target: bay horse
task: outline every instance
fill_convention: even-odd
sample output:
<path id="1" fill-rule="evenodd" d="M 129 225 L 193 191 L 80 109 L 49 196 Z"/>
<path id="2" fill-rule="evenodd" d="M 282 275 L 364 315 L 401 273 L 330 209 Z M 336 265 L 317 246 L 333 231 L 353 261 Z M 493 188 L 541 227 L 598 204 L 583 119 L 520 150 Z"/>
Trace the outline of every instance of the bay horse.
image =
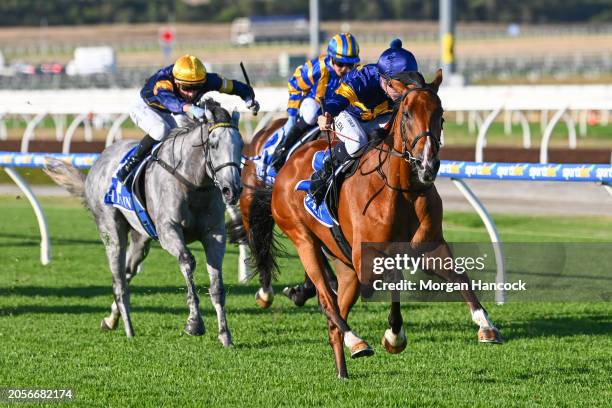
<path id="1" fill-rule="evenodd" d="M 338 215 L 341 231 L 352 248 L 352 257 L 346 258 L 329 230 L 304 210 L 304 191 L 294 191 L 294 186 L 301 180 L 310 178 L 313 155 L 329 146 L 324 140 L 312 141 L 291 157 L 280 171 L 272 188 L 263 187 L 255 191 L 250 211 L 249 240 L 263 287 L 268 287 L 276 271 L 274 237 L 272 230 L 276 223 L 294 244 L 307 274 L 315 284 L 322 309 L 327 318 L 329 342 L 333 350 L 337 375 L 341 378 L 348 377 L 343 345 L 348 347 L 352 358 L 373 355 L 373 349 L 351 329 L 347 322 L 349 313 L 360 292 L 361 274 L 361 242 L 409 242 L 414 248 L 426 243 L 434 247 L 425 255 L 445 257 L 452 255 L 442 231 L 443 208 L 441 199 L 433 183 L 439 167 L 439 152 L 443 118 L 442 105 L 437 93 L 442 80 L 442 71 L 438 70 L 433 81 L 427 84 L 419 72 L 404 73 L 389 83 L 402 94 L 395 107 L 389 123 L 388 135 L 381 144 L 363 154 L 355 174 L 344 181 L 340 193 Z M 479 325 L 478 338 L 481 342 L 501 342 L 501 337 L 474 293 L 470 289 L 460 291 L 469 308 L 474 322 Z M 404 350 L 407 344 L 399 302 L 393 298 L 388 319 L 389 326 L 382 338 L 382 344 L 389 353 L 398 353 Z M 323 271 L 324 246 L 336 259 L 335 263 L 338 282 L 337 296 L 331 291 Z M 460 274 L 450 268 L 427 271 L 451 282 L 469 282 L 466 273 Z"/>
<path id="2" fill-rule="evenodd" d="M 241 151 L 244 144 L 238 128 L 239 113 L 230 113 L 213 100 L 207 99 L 203 102 L 206 114 L 204 123 L 194 121 L 189 127 L 175 130 L 161 142 L 156 159 L 147 163 L 144 190 L 149 215 L 157 230 L 160 246 L 176 258 L 187 286 L 187 303 L 189 314 L 184 330 L 189 335 L 204 335 L 205 328 L 199 306 L 199 299 L 194 281 L 196 261 L 186 244 L 197 241 L 203 245 L 210 282 L 210 297 L 217 316 L 219 341 L 227 348 L 233 344 L 225 313 L 225 293 L 222 274 L 222 265 L 225 252 L 226 236 L 224 221 L 225 204 L 236 204 L 240 194 L 240 171 Z M 106 252 L 111 272 L 114 299 L 109 316 L 101 320 L 102 330 L 115 330 L 121 315 L 127 337 L 135 336 L 130 314 L 129 282 L 135 277 L 148 253 L 152 240 L 132 212 L 104 204 L 103 198 L 120 161 L 134 145 L 135 141 L 118 141 L 104 150 L 86 177 L 73 167 L 59 160 L 48 160 L 45 171 L 54 181 L 82 199 L 94 217 Z M 128 248 L 128 234 L 132 238 Z"/>

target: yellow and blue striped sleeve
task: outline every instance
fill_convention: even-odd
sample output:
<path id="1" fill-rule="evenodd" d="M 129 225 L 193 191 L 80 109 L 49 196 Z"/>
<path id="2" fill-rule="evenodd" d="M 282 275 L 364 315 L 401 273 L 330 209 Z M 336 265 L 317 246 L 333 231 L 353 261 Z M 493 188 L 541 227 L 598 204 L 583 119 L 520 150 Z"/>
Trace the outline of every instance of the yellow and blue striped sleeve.
<path id="1" fill-rule="evenodd" d="M 289 95 L 287 112 L 291 116 L 297 116 L 299 108 L 304 97 L 310 92 L 312 88 L 316 88 L 318 82 L 321 76 L 321 68 L 318 60 L 308 61 L 304 64 L 296 68 L 292 77 L 288 82 L 288 89 Z"/>

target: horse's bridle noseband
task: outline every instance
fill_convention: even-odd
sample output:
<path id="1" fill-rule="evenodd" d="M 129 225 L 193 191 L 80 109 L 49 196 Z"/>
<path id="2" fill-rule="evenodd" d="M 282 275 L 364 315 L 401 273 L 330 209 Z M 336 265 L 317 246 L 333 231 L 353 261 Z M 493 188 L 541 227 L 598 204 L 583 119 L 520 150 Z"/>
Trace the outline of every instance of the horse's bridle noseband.
<path id="1" fill-rule="evenodd" d="M 400 134 L 402 138 L 402 151 L 398 152 L 393 149 L 392 154 L 394 153 L 408 162 L 415 163 L 420 163 L 421 159 L 416 158 L 413 153 L 413 150 L 420 139 L 430 137 L 434 144 L 436 156 L 440 148 L 440 140 L 428 129 L 415 136 L 412 142 L 409 145 L 409 140 L 405 132 L 405 121 L 408 120 L 409 116 L 408 112 L 403 111 L 400 121 Z M 401 104 L 410 93 L 418 91 L 422 91 L 431 93 L 435 93 L 430 87 L 416 87 L 410 89 L 403 94 L 399 103 Z"/>
<path id="2" fill-rule="evenodd" d="M 206 168 L 211 172 L 213 183 L 216 185 L 218 185 L 217 177 L 216 176 L 217 172 L 226 167 L 236 167 L 240 174 L 241 170 L 240 163 L 231 162 L 227 162 L 217 166 L 213 167 L 211 158 L 210 157 L 210 151 L 209 136 L 213 130 L 220 128 L 232 128 L 238 130 L 238 127 L 229 122 L 218 122 L 216 123 L 211 123 L 207 124 L 207 135 L 206 140 L 204 140 L 203 133 L 203 127 L 205 126 L 200 126 L 201 131 L 202 147 L 204 148 L 205 152 Z"/>
<path id="3" fill-rule="evenodd" d="M 226 122 L 208 123 L 203 121 L 199 126 L 200 128 L 200 134 L 201 144 L 193 145 L 193 147 L 201 147 L 204 149 L 205 165 L 212 175 L 212 181 L 215 186 L 218 186 L 218 181 L 216 176 L 217 172 L 226 167 L 236 167 L 239 173 L 241 172 L 240 164 L 233 162 L 227 162 L 213 168 L 210 152 L 211 149 L 209 136 L 212 131 L 219 128 L 233 128 L 238 130 L 238 127 L 230 122 Z M 180 174 L 177 170 L 180 165 L 182 160 L 175 166 L 170 165 L 156 155 L 162 149 L 158 149 L 155 153 L 154 159 L 158 164 L 191 190 L 198 191 L 204 191 L 208 190 L 213 186 L 199 186 L 190 181 Z M 204 137 L 204 125 L 206 125 L 206 137 Z M 176 135 L 172 138 L 176 141 Z"/>

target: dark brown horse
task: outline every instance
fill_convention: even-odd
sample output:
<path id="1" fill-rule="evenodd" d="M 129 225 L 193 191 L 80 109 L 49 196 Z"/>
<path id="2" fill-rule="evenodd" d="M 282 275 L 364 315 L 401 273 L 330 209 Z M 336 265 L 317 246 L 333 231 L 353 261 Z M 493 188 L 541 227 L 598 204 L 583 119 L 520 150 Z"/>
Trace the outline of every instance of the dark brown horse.
<path id="1" fill-rule="evenodd" d="M 432 83 L 426 84 L 420 74 L 411 73 L 391 82 L 392 87 L 403 93 L 390 123 L 389 136 L 376 148 L 365 153 L 361 159 L 357 172 L 342 184 L 339 203 L 339 220 L 342 232 L 352 247 L 352 258 L 346 259 L 328 228 L 318 223 L 303 207 L 304 192 L 293 191 L 297 182 L 310 177 L 312 156 L 328 146 L 324 141 L 315 141 L 303 147 L 291 157 L 279 173 L 273 188 L 261 188 L 256 191 L 250 211 L 250 242 L 264 288 L 269 286 L 275 266 L 272 230 L 275 222 L 295 245 L 304 268 L 316 287 L 322 308 L 328 319 L 329 341 L 334 353 L 337 375 L 344 378 L 348 376 L 343 348 L 343 344 L 349 348 L 352 358 L 373 355 L 371 347 L 349 327 L 347 320 L 350 309 L 357 299 L 360 286 L 361 242 L 410 242 L 413 247 L 423 243 L 434 244 L 434 249 L 427 252 L 426 256 L 452 256 L 442 232 L 442 202 L 433 183 L 439 164 L 438 154 L 442 125 L 442 105 L 437 93 L 443 74 L 439 69 Z M 472 290 L 464 290 L 460 293 L 468 305 L 475 323 L 479 325 L 478 339 L 482 342 L 501 342 L 500 335 L 488 318 L 486 312 Z M 384 334 L 381 342 L 389 353 L 399 353 L 407 346 L 399 302 L 393 301 L 388 319 L 390 327 Z M 338 281 L 337 298 L 324 277 L 322 247 L 326 247 L 337 259 L 335 264 Z M 451 269 L 427 270 L 450 282 L 469 282 L 466 274 L 459 274 Z"/>

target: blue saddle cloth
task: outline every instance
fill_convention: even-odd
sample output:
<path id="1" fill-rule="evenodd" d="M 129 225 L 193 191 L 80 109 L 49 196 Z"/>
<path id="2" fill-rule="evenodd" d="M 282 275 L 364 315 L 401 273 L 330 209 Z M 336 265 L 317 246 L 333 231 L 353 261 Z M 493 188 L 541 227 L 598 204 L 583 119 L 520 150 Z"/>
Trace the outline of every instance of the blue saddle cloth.
<path id="1" fill-rule="evenodd" d="M 312 215 L 315 219 L 323 225 L 329 228 L 339 224 L 337 220 L 332 216 L 325 199 L 318 207 L 309 192 L 311 180 L 307 179 L 308 180 L 302 180 L 297 183 L 294 189 L 296 191 L 304 191 L 307 193 L 304 199 L 304 206 L 307 212 Z M 313 170 L 313 173 L 322 169 L 325 158 L 330 155 L 328 148 L 324 151 L 317 151 L 313 157 L 311 166 Z M 327 188 L 326 195 L 329 193 L 329 185 Z"/>
<path id="2" fill-rule="evenodd" d="M 274 153 L 279 145 L 285 140 L 286 136 L 284 128 L 280 128 L 266 140 L 260 154 L 253 157 L 244 157 L 245 160 L 252 160 L 256 167 L 256 174 L 259 179 L 265 181 L 266 184 L 273 185 L 277 176 L 277 172 L 274 167 L 270 166 Z M 302 135 L 302 136 L 289 150 L 287 157 L 289 157 L 300 147 L 306 143 L 314 139 L 318 133 L 318 127 L 313 127 Z"/>
<path id="3" fill-rule="evenodd" d="M 136 152 L 137 146 L 128 151 L 113 174 L 110 187 L 104 197 L 104 203 L 130 212 L 134 212 L 137 218 L 148 235 L 152 238 L 157 240 L 158 236 L 154 225 L 147 211 L 143 201 L 134 193 L 136 188 L 137 184 L 141 182 L 147 163 L 151 159 L 152 155 L 161 145 L 161 142 L 153 148 L 152 154 L 143 160 L 136 169 L 129 174 L 124 183 L 119 182 L 117 178 L 117 173 L 131 156 Z"/>
<path id="4" fill-rule="evenodd" d="M 270 185 L 274 184 L 277 173 L 274 167 L 270 166 L 274 152 L 278 146 L 285 138 L 285 133 L 283 128 L 281 128 L 267 139 L 263 147 L 261 153 L 257 156 L 250 158 L 254 163 L 256 167 L 256 174 L 259 179 Z"/>

